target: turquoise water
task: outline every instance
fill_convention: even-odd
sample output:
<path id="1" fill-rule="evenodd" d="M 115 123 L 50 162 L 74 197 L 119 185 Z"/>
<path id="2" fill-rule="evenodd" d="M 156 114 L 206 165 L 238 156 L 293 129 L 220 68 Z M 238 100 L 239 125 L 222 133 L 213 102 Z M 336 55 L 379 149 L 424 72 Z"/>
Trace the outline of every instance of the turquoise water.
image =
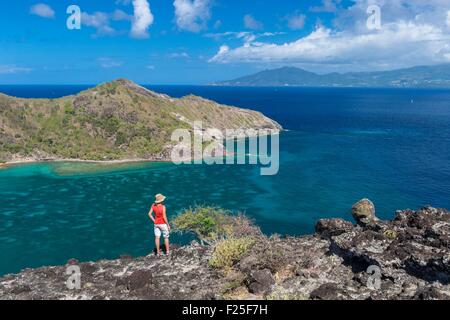
<path id="1" fill-rule="evenodd" d="M 167 203 L 169 218 L 184 208 L 197 204 L 215 204 L 233 210 L 242 210 L 268 233 L 299 235 L 312 232 L 317 219 L 328 217 L 342 217 L 350 219 L 349 207 L 362 197 L 369 197 L 375 202 L 379 217 L 392 218 L 396 209 L 415 208 L 428 204 L 450 208 L 450 92 L 445 91 L 261 88 L 158 87 L 155 89 L 177 96 L 193 93 L 231 104 L 260 110 L 282 123 L 289 130 L 280 136 L 280 170 L 277 176 L 260 176 L 260 167 L 247 165 L 219 166 L 178 166 L 168 163 L 139 163 L 108 166 L 82 163 L 47 163 L 22 165 L 0 170 L 0 274 L 20 271 L 22 268 L 65 263 L 69 258 L 76 258 L 83 261 L 117 257 L 125 253 L 137 256 L 149 253 L 153 249 L 152 227 L 147 218 L 148 208 L 155 193 L 163 193 L 168 196 Z M 173 235 L 173 242 L 182 243 L 192 240 L 189 236 Z"/>

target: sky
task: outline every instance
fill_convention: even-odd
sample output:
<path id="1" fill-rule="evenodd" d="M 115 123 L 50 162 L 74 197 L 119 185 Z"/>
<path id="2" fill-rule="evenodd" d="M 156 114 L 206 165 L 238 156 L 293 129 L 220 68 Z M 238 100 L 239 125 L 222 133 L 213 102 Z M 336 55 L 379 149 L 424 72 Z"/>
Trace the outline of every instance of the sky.
<path id="1" fill-rule="evenodd" d="M 294 66 L 318 73 L 387 70 L 414 66 L 450 63 L 450 0 L 320 0 L 314 1 L 296 0 L 54 0 L 22 0 L 18 1 L 2 1 L 0 5 L 0 84 L 95 84 L 123 77 L 144 84 L 206 84 L 216 81 L 231 79 L 263 70 L 286 66 Z M 70 15 L 66 12 L 71 4 L 80 8 L 80 29 L 69 29 L 67 25 Z"/>

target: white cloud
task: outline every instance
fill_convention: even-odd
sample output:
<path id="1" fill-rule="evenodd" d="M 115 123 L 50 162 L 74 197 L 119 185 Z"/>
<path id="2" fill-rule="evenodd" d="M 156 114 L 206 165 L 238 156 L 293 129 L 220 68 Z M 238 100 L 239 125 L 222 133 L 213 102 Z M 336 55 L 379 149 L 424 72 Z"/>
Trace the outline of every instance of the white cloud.
<path id="1" fill-rule="evenodd" d="M 154 17 L 151 11 L 150 6 L 147 0 L 133 0 L 134 14 L 134 18 L 132 24 L 130 35 L 135 38 L 148 38 L 148 29 L 153 23 Z"/>
<path id="2" fill-rule="evenodd" d="M 446 22 L 447 27 L 449 27 L 450 29 L 450 9 L 447 13 Z"/>
<path id="3" fill-rule="evenodd" d="M 211 16 L 210 8 L 211 6 L 211 0 L 174 0 L 175 14 L 175 21 L 177 26 L 180 30 L 184 30 L 192 32 L 199 32 L 207 28 L 207 23 Z"/>
<path id="4" fill-rule="evenodd" d="M 117 21 L 131 21 L 133 20 L 133 16 L 119 9 L 117 9 L 110 15 L 112 20 Z"/>
<path id="5" fill-rule="evenodd" d="M 100 12 L 96 12 L 92 14 L 87 13 L 82 11 L 81 20 L 83 25 L 95 28 L 97 32 L 95 36 L 101 36 L 112 35 L 116 34 L 116 30 L 110 26 L 110 16 L 108 13 Z"/>
<path id="6" fill-rule="evenodd" d="M 331 25 L 318 24 L 318 28 L 307 35 L 291 42 L 281 43 L 274 41 L 248 41 L 244 39 L 243 44 L 236 47 L 221 47 L 214 57 L 210 58 L 210 62 L 224 63 L 249 63 L 271 65 L 293 64 L 311 68 L 322 71 L 349 71 L 393 69 L 418 65 L 423 65 L 450 62 L 450 33 L 449 22 L 450 18 L 448 0 L 430 0 L 426 3 L 418 0 L 392 0 L 385 2 L 381 9 L 382 17 L 382 30 L 369 30 L 366 25 L 367 17 L 367 6 L 373 0 L 355 0 L 355 4 L 351 7 L 346 9 L 337 8 L 336 17 Z"/>
<path id="7" fill-rule="evenodd" d="M 305 24 L 306 19 L 306 15 L 297 13 L 286 17 L 287 22 L 289 29 L 294 30 L 298 30 L 303 29 Z"/>
<path id="8" fill-rule="evenodd" d="M 268 37 L 272 37 L 285 34 L 284 32 L 270 32 L 256 33 L 252 31 L 246 31 L 234 32 L 228 31 L 230 32 L 214 33 L 208 33 L 204 35 L 204 36 L 208 38 L 212 38 L 218 41 L 221 39 L 237 39 L 242 40 L 246 43 L 251 43 L 260 38 Z"/>
<path id="9" fill-rule="evenodd" d="M 30 12 L 31 14 L 39 16 L 43 18 L 54 18 L 55 16 L 55 11 L 48 5 L 43 3 L 39 3 L 32 6 L 31 5 Z"/>
<path id="10" fill-rule="evenodd" d="M 188 53 L 184 52 L 175 52 L 177 53 L 173 53 L 169 55 L 170 58 L 177 59 L 189 59 L 190 57 L 190 55 Z"/>
<path id="11" fill-rule="evenodd" d="M 86 12 L 82 12 L 82 24 L 86 26 L 95 28 L 96 30 L 94 37 L 105 36 L 113 36 L 127 33 L 123 30 L 119 32 L 115 28 L 111 26 L 111 21 L 127 21 L 131 22 L 130 36 L 136 38 L 148 38 L 148 28 L 153 24 L 154 18 L 147 0 L 133 0 L 134 15 L 129 14 L 123 10 L 117 9 L 111 13 L 103 12 L 96 12 L 91 14 Z M 116 4 L 129 5 L 130 1 L 119 0 Z"/>
<path id="12" fill-rule="evenodd" d="M 26 73 L 30 72 L 34 69 L 25 67 L 21 67 L 14 65 L 0 65 L 0 74 L 9 74 Z"/>
<path id="13" fill-rule="evenodd" d="M 377 33 L 356 35 L 344 32 L 335 32 L 324 27 L 320 27 L 310 34 L 293 42 L 281 44 L 268 43 L 246 44 L 238 48 L 225 50 L 221 49 L 210 61 L 223 63 L 234 62 L 250 62 L 291 63 L 333 65 L 352 66 L 356 65 L 375 68 L 381 66 L 392 68 L 421 64 L 427 62 L 431 63 L 450 62 L 447 56 L 450 52 L 450 36 L 443 33 L 441 29 L 428 25 L 419 25 L 409 22 L 400 22 L 395 24 L 385 25 L 382 31 Z"/>
<path id="14" fill-rule="evenodd" d="M 263 24 L 259 21 L 255 19 L 252 15 L 248 14 L 244 16 L 244 26 L 249 29 L 255 30 L 259 30 L 263 29 Z"/>
<path id="15" fill-rule="evenodd" d="M 97 59 L 97 60 L 102 68 L 108 69 L 120 67 L 124 64 L 121 62 L 116 60 L 109 57 L 101 57 Z"/>

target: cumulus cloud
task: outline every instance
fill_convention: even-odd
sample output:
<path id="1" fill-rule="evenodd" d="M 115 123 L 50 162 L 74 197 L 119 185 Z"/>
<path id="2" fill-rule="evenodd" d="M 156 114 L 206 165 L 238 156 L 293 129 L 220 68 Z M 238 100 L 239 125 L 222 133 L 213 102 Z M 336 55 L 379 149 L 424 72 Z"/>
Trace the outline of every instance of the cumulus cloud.
<path id="1" fill-rule="evenodd" d="M 108 36 L 113 36 L 121 34 L 126 34 L 126 30 L 118 31 L 110 25 L 112 21 L 129 21 L 131 24 L 130 36 L 136 38 L 148 38 L 148 28 L 153 24 L 154 18 L 147 0 L 132 0 L 134 11 L 133 15 L 127 13 L 122 10 L 117 9 L 111 13 L 103 12 L 96 12 L 92 13 L 82 12 L 82 25 L 94 28 L 97 30 L 93 37 Z M 121 4 L 126 5 L 132 2 L 123 0 L 119 3 Z"/>
<path id="2" fill-rule="evenodd" d="M 150 5 L 147 0 L 133 0 L 134 14 L 130 35 L 135 38 L 148 38 L 148 28 L 153 24 L 154 18 L 150 8 Z"/>
<path id="3" fill-rule="evenodd" d="M 390 69 L 427 64 L 445 63 L 450 62 L 450 29 L 447 24 L 448 14 L 448 2 L 441 0 L 431 0 L 425 4 L 417 0 L 394 0 L 387 2 L 382 8 L 382 30 L 369 30 L 366 25 L 367 17 L 367 5 L 373 1 L 356 0 L 355 5 L 346 10 L 339 10 L 333 24 L 328 26 L 320 25 L 306 36 L 300 38 L 292 42 L 280 43 L 265 41 L 245 41 L 242 45 L 235 47 L 222 46 L 209 61 L 221 63 L 295 64 L 303 66 L 319 67 L 325 71 L 377 70 Z"/>
<path id="4" fill-rule="evenodd" d="M 131 21 L 133 20 L 133 16 L 127 13 L 122 10 L 118 9 L 117 9 L 110 15 L 112 20 L 117 21 Z"/>
<path id="5" fill-rule="evenodd" d="M 259 21 L 255 19 L 252 15 L 248 14 L 244 16 L 244 26 L 248 29 L 255 30 L 259 30 L 263 29 L 263 24 Z"/>
<path id="6" fill-rule="evenodd" d="M 211 0 L 175 0 L 173 4 L 175 8 L 175 21 L 177 26 L 180 30 L 184 30 L 192 32 L 199 32 L 207 28 L 207 23 L 211 16 Z"/>
<path id="7" fill-rule="evenodd" d="M 43 18 L 54 18 L 55 16 L 55 11 L 48 5 L 44 3 L 40 3 L 32 6 L 31 5 L 30 12 L 31 14 L 36 15 Z"/>
<path id="8" fill-rule="evenodd" d="M 95 28 L 97 31 L 95 36 L 105 36 L 112 35 L 116 34 L 116 30 L 110 26 L 110 14 L 102 12 L 96 12 L 92 14 L 87 13 L 82 11 L 81 17 L 81 21 L 82 25 Z"/>
<path id="9" fill-rule="evenodd" d="M 305 37 L 293 42 L 281 44 L 267 43 L 261 43 L 242 46 L 234 49 L 221 50 L 210 60 L 214 62 L 284 62 L 310 64 L 320 63 L 334 65 L 338 64 L 345 65 L 365 65 L 373 67 L 379 66 L 398 67 L 421 64 L 426 61 L 431 63 L 450 62 L 448 55 L 450 51 L 450 36 L 445 34 L 438 28 L 428 25 L 415 25 L 409 21 L 385 26 L 381 32 L 370 34 L 356 35 L 343 32 L 338 34 L 329 29 L 321 27 Z"/>

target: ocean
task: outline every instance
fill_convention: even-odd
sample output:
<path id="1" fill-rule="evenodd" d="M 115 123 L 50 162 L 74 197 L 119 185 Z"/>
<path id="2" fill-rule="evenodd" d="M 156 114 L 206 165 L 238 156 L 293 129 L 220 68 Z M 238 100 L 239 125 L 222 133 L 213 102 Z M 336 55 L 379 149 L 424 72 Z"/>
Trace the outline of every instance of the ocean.
<path id="1" fill-rule="evenodd" d="M 146 215 L 155 193 L 166 194 L 169 218 L 187 207 L 199 204 L 210 204 L 245 213 L 268 234 L 303 235 L 314 231 L 315 222 L 322 218 L 340 217 L 351 220 L 350 206 L 365 196 L 375 203 L 379 218 L 393 218 L 397 209 L 414 209 L 427 205 L 450 208 L 450 90 L 325 88 L 262 88 L 186 86 L 148 86 L 153 90 L 177 97 L 194 94 L 222 103 L 260 111 L 279 122 L 287 131 L 280 134 L 280 170 L 276 176 L 260 176 L 260 167 L 248 165 L 188 165 L 178 166 L 168 163 L 139 163 L 108 166 L 70 163 L 48 163 L 20 165 L 0 170 L 0 275 L 17 272 L 24 268 L 63 264 L 70 258 L 86 261 L 116 258 L 123 254 L 138 256 L 148 254 L 153 248 L 152 227 Z M 89 86 L 0 86 L 0 92 L 15 96 L 53 98 L 78 92 Z M 173 234 L 172 242 L 182 244 L 191 241 L 193 236 Z"/>

